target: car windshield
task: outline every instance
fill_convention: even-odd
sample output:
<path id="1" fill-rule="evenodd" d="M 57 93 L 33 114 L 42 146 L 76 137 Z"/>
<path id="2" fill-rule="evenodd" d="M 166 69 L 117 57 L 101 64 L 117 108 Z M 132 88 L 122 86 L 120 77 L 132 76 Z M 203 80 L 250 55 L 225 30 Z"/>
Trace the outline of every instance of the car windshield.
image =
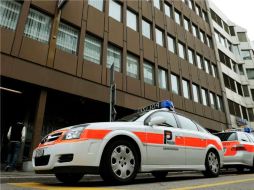
<path id="1" fill-rule="evenodd" d="M 129 122 L 135 121 L 149 111 L 145 111 L 143 112 L 136 112 L 132 114 L 126 116 L 116 121 L 120 121 Z"/>
<path id="2" fill-rule="evenodd" d="M 217 136 L 222 140 L 220 141 L 233 141 L 237 140 L 237 136 L 235 132 L 228 132 L 226 133 L 221 133 L 213 134 Z"/>

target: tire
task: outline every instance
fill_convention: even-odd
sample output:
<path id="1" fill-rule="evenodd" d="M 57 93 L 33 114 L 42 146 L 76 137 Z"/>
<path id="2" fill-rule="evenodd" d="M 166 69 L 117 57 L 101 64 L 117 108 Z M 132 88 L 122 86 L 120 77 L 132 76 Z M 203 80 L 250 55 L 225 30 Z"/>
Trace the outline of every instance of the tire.
<path id="1" fill-rule="evenodd" d="M 130 141 L 124 140 L 117 140 L 113 142 L 105 149 L 102 159 L 100 169 L 100 174 L 104 181 L 105 181 L 109 183 L 126 184 L 131 182 L 135 178 L 140 165 L 140 159 L 138 155 L 137 150 L 134 145 Z"/>
<path id="2" fill-rule="evenodd" d="M 152 172 L 152 175 L 157 179 L 165 179 L 168 173 L 167 171 L 155 171 L 157 172 Z"/>
<path id="3" fill-rule="evenodd" d="M 242 166 L 237 167 L 236 169 L 238 173 L 243 173 L 244 171 L 244 167 Z"/>
<path id="4" fill-rule="evenodd" d="M 205 165 L 206 170 L 203 172 L 204 176 L 209 177 L 215 177 L 219 176 L 220 168 L 220 162 L 218 154 L 214 151 L 210 150 L 210 152 L 209 150 L 206 156 Z"/>
<path id="5" fill-rule="evenodd" d="M 58 180 L 66 184 L 74 184 L 81 180 L 84 175 L 85 174 L 79 173 L 56 173 L 55 175 Z"/>
<path id="6" fill-rule="evenodd" d="M 254 173 L 254 157 L 253 160 L 253 164 L 251 168 L 250 169 L 251 172 Z"/>

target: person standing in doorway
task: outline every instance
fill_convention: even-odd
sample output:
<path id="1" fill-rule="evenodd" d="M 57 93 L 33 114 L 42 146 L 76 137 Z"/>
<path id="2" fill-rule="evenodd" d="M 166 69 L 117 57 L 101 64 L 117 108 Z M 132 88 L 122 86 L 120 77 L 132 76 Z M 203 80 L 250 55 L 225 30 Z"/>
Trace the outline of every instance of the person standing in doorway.
<path id="1" fill-rule="evenodd" d="M 11 126 L 10 127 L 7 136 L 7 137 L 9 141 L 8 151 L 7 162 L 7 166 L 5 167 L 5 171 L 11 171 L 16 169 L 16 165 L 19 155 L 20 151 L 21 143 L 25 142 L 26 133 L 26 129 L 25 125 L 21 122 L 18 122 Z"/>

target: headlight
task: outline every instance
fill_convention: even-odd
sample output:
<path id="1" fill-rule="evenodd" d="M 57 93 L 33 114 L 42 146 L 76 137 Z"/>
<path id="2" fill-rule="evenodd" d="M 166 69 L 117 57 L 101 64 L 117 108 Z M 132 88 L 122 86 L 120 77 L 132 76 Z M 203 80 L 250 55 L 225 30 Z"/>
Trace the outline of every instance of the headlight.
<path id="1" fill-rule="evenodd" d="M 85 128 L 84 126 L 82 127 L 77 127 L 73 128 L 66 132 L 66 133 L 63 138 L 63 140 L 75 139 L 79 139 L 81 134 Z"/>

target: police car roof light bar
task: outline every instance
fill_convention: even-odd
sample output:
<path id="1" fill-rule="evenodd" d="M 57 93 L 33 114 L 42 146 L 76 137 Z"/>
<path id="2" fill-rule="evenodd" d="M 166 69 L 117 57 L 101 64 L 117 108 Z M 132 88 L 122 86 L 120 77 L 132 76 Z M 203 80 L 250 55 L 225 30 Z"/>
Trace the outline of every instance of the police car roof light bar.
<path id="1" fill-rule="evenodd" d="M 165 108 L 172 110 L 170 111 L 175 111 L 174 108 L 173 102 L 169 100 L 162 100 L 164 101 L 157 102 L 142 108 L 138 109 L 138 112 L 150 111 L 151 110 Z"/>

